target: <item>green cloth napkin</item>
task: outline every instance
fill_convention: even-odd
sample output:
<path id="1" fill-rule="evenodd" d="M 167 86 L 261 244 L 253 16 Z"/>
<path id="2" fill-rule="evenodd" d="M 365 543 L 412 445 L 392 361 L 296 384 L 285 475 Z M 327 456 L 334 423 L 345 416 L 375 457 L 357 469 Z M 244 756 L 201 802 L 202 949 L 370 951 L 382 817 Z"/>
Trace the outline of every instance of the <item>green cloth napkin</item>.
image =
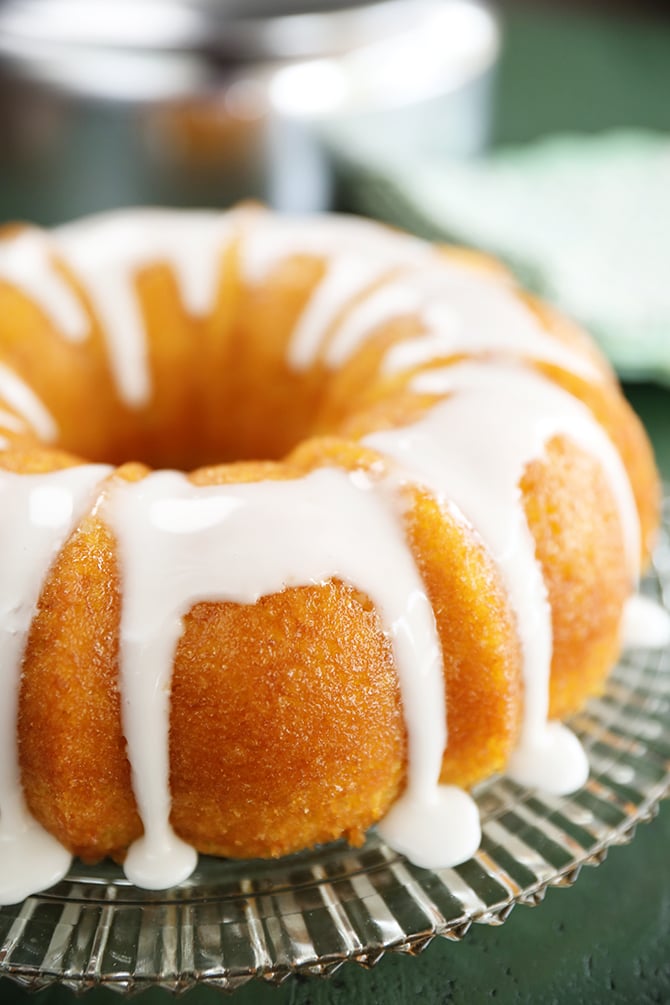
<path id="1" fill-rule="evenodd" d="M 637 379 L 652 377 L 670 383 L 670 138 L 662 134 L 625 129 L 593 135 L 557 135 L 522 146 L 502 148 L 477 161 L 421 160 L 409 156 L 392 164 L 347 147 L 346 137 L 339 136 L 336 153 L 355 180 L 357 206 L 364 210 L 432 238 L 450 240 L 485 248 L 505 260 L 526 284 L 586 326 L 595 335 L 622 376 Z"/>

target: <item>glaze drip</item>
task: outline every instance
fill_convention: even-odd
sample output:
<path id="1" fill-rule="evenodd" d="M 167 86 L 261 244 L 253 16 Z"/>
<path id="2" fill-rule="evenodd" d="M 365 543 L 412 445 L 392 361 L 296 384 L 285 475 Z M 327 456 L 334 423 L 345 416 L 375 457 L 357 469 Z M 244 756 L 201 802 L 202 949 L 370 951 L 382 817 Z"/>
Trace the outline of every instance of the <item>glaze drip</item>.
<path id="1" fill-rule="evenodd" d="M 24 421 L 39 437 L 43 442 L 52 443 L 58 438 L 58 428 L 56 422 L 43 403 L 26 383 L 4 364 L 0 363 L 0 400 L 15 410 Z M 16 418 L 3 409 L 0 414 L 0 428 L 21 432 L 24 427 L 20 422 L 18 426 Z"/>
<path id="2" fill-rule="evenodd" d="M 551 363 L 593 381 L 602 379 L 599 369 L 587 358 L 544 331 L 530 310 L 518 298 L 511 283 L 500 278 L 478 273 L 444 257 L 430 263 L 420 270 L 406 271 L 382 284 L 352 309 L 336 330 L 328 346 L 326 358 L 331 367 L 342 366 L 376 329 L 400 317 L 417 318 L 424 330 L 420 336 L 401 340 L 387 352 L 382 365 L 385 373 L 394 374 L 460 354 L 495 353 L 511 359 L 525 358 Z"/>
<path id="3" fill-rule="evenodd" d="M 177 278 L 184 306 L 195 316 L 203 315 L 212 305 L 216 291 L 221 258 L 235 231 L 235 215 L 212 212 L 192 212 L 187 215 L 168 210 L 137 210 L 130 213 L 105 215 L 59 228 L 53 234 L 54 251 L 83 283 L 108 340 L 111 367 L 124 403 L 135 409 L 147 404 L 151 395 L 144 324 L 134 284 L 140 270 L 153 262 L 165 263 L 171 266 Z"/>
<path id="4" fill-rule="evenodd" d="M 324 353 L 327 366 L 336 367 L 345 362 L 377 327 L 398 317 L 417 314 L 426 331 L 394 346 L 385 357 L 384 369 L 391 374 L 460 352 L 502 351 L 549 362 L 591 379 L 601 379 L 597 366 L 544 331 L 529 309 L 517 299 L 511 282 L 455 264 L 427 243 L 405 235 L 392 235 L 381 225 L 351 217 L 279 219 L 258 209 L 242 209 L 224 214 L 210 210 L 189 213 L 148 208 L 100 215 L 55 229 L 49 237 L 29 228 L 0 244 L 0 278 L 15 284 L 33 299 L 67 339 L 82 341 L 90 334 L 93 319 L 58 264 L 64 265 L 82 288 L 107 340 L 110 363 L 121 400 L 134 410 L 149 403 L 152 391 L 143 318 L 135 287 L 140 270 L 155 262 L 169 264 L 176 277 L 184 306 L 194 316 L 204 316 L 214 303 L 223 253 L 236 238 L 240 238 L 240 264 L 244 279 L 253 286 L 262 284 L 277 265 L 289 257 L 314 256 L 325 261 L 325 271 L 296 326 L 288 350 L 288 363 L 298 371 L 313 365 L 323 350 L 324 338 L 336 327 Z"/>
<path id="5" fill-rule="evenodd" d="M 85 512 L 92 510 L 101 480 L 112 470 L 95 464 L 44 475 L 18 475 L 0 472 L 0 496 L 3 518 L 0 522 L 0 551 L 4 559 L 0 565 L 0 631 L 2 658 L 0 665 L 0 903 L 13 903 L 61 879 L 70 866 L 70 854 L 29 815 L 22 792 L 16 739 L 21 667 L 28 632 L 36 612 L 41 591 L 52 563 Z"/>
<path id="6" fill-rule="evenodd" d="M 670 646 L 670 616 L 667 611 L 651 598 L 641 595 L 634 595 L 629 598 L 624 609 L 621 628 L 623 645 L 627 648 L 649 648 L 662 649 Z"/>
<path id="7" fill-rule="evenodd" d="M 143 840 L 130 848 L 130 877 L 142 887 L 178 883 L 189 866 L 188 856 L 169 826 L 168 742 L 170 673 L 185 614 L 198 602 L 210 600 L 249 604 L 286 588 L 336 579 L 355 586 L 373 600 L 394 649 L 408 736 L 408 800 L 422 804 L 427 820 L 437 797 L 447 802 L 449 795 L 439 791 L 438 781 L 446 738 L 446 716 L 441 654 L 432 609 L 404 537 L 401 514 L 392 495 L 359 472 L 351 475 L 328 467 L 299 479 L 198 488 L 177 472 L 156 472 L 133 486 L 118 482 L 103 511 L 117 538 L 123 573 L 123 606 L 121 628 L 121 685 L 124 729 L 133 776 L 133 786 L 145 832 Z M 448 835 L 442 835 L 440 865 L 453 865 L 463 848 L 453 849 Z M 470 830 L 462 839 L 473 854 L 480 838 Z M 406 819 L 405 831 L 421 837 Z"/>
<path id="8" fill-rule="evenodd" d="M 555 723 L 547 730 L 549 676 L 552 656 L 551 614 L 541 567 L 536 559 L 534 542 L 527 525 L 519 487 L 527 464 L 543 455 L 547 443 L 556 435 L 564 434 L 599 460 L 609 480 L 619 508 L 631 575 L 636 576 L 640 549 L 638 519 L 628 480 L 615 449 L 585 407 L 570 395 L 536 373 L 520 366 L 465 363 L 422 374 L 412 381 L 414 391 L 449 395 L 416 424 L 366 436 L 365 444 L 398 462 L 408 478 L 428 487 L 443 504 L 456 505 L 484 543 L 503 574 L 517 619 L 523 650 L 525 691 L 521 742 L 507 771 L 520 782 L 558 792 L 569 792 L 583 784 L 589 771 L 584 753 L 567 729 Z M 504 436 L 494 436 L 490 416 L 505 415 Z"/>
<path id="9" fill-rule="evenodd" d="M 197 317 L 211 308 L 218 282 L 221 257 L 235 234 L 238 218 L 243 214 L 200 211 L 184 214 L 177 211 L 144 209 L 95 216 L 55 229 L 48 238 L 37 231 L 23 231 L 0 247 L 0 276 L 28 293 L 66 338 L 82 342 L 92 331 L 92 321 L 86 307 L 73 292 L 65 275 L 59 270 L 58 263 L 64 264 L 82 287 L 101 326 L 107 342 L 111 369 L 121 398 L 128 407 L 136 409 L 146 405 L 152 395 L 144 323 L 135 285 L 140 270 L 154 262 L 169 264 L 176 275 L 185 308 Z"/>
<path id="10" fill-rule="evenodd" d="M 51 240 L 45 233 L 34 228 L 26 227 L 0 242 L 0 280 L 17 287 L 52 320 L 55 328 L 67 338 L 73 341 L 83 341 L 88 334 L 89 324 L 81 303 L 58 270 L 55 258 L 55 249 Z"/>

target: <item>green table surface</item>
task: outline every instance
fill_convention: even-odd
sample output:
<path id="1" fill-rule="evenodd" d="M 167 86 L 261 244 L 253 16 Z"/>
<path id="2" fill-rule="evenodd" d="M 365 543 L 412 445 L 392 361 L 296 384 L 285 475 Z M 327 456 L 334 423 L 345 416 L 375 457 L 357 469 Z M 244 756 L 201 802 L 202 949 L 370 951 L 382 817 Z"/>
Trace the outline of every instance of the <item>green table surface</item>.
<path id="1" fill-rule="evenodd" d="M 585 868 L 572 889 L 552 889 L 538 908 L 517 907 L 502 928 L 475 926 L 460 944 L 436 939 L 418 959 L 387 955 L 372 972 L 348 964 L 328 981 L 292 979 L 278 990 L 256 981 L 232 995 L 235 1004 L 344 1003 L 391 1005 L 420 999 L 428 1005 L 494 1001 L 508 1003 L 635 1003 L 670 1002 L 670 803 L 664 803 L 655 822 L 641 826 L 631 846 L 613 849 L 605 863 L 596 869 Z M 506 46 L 501 67 L 494 135 L 497 142 L 522 141 L 557 130 L 593 130 L 620 125 L 670 129 L 670 21 L 633 20 L 520 6 L 510 8 L 505 16 Z M 664 477 L 670 481 L 670 391 L 646 385 L 626 389 L 650 432 Z M 64 1005 L 75 1000 L 72 993 L 57 987 L 41 992 L 36 999 L 44 1005 Z M 0 1005 L 28 1000 L 28 995 L 9 981 L 0 980 Z M 222 1000 L 219 992 L 203 988 L 189 993 L 184 1000 L 202 1005 Z M 112 992 L 97 990 L 86 995 L 87 1002 L 111 1002 L 119 1000 Z M 167 1002 L 168 993 L 152 989 L 139 998 L 146 1003 Z"/>

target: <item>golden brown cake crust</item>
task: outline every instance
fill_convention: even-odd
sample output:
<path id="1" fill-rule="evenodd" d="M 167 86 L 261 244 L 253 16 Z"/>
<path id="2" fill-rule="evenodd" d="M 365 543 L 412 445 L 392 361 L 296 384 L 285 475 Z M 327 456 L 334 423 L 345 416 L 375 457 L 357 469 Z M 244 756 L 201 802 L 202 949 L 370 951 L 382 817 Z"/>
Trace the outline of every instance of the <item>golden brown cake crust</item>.
<path id="1" fill-rule="evenodd" d="M 394 474 L 390 461 L 361 442 L 369 433 L 406 427 L 429 413 L 441 396 L 417 392 L 413 377 L 464 358 L 456 353 L 392 374 L 382 366 L 389 348 L 426 333 L 420 316 L 406 313 L 378 325 L 335 371 L 325 359 L 335 329 L 327 331 L 312 363 L 299 372 L 286 358 L 296 324 L 326 274 L 327 260 L 315 252 L 286 255 L 256 285 L 245 278 L 239 239 L 222 253 L 212 310 L 197 318 L 186 310 L 174 272 L 166 262 L 155 261 L 138 270 L 133 282 L 143 318 L 153 390 L 150 401 L 134 410 L 124 403 L 109 367 L 102 321 L 81 279 L 60 262 L 56 266 L 87 314 L 91 329 L 85 342 L 68 341 L 24 290 L 0 280 L 0 359 L 42 399 L 61 431 L 52 448 L 31 433 L 0 427 L 11 448 L 0 452 L 0 469 L 15 474 L 44 474 L 91 460 L 123 464 L 101 486 L 104 494 L 113 480 L 142 481 L 157 465 L 191 470 L 190 483 L 201 486 L 293 480 L 329 466 L 381 480 Z M 355 843 L 383 815 L 406 785 L 408 743 L 392 645 L 373 603 L 362 591 L 335 578 L 323 583 L 290 587 L 250 604 L 199 602 L 185 616 L 173 667 L 170 730 L 171 821 L 177 833 L 201 852 L 237 857 L 276 856 L 343 836 Z M 116 539 L 96 508 L 86 514 L 56 559 L 43 587 L 24 657 L 18 722 L 21 780 L 31 814 L 64 845 L 86 860 L 121 856 L 141 832 L 122 726 L 119 669 L 123 577 Z M 448 738 L 440 779 L 466 788 L 504 768 L 518 738 L 523 708 L 522 649 L 505 581 L 479 536 L 425 488 L 406 480 L 399 491 L 405 537 L 431 602 L 444 661 Z M 526 468 L 519 489 L 551 603 L 554 652 L 550 689 L 551 715 L 563 717 L 597 691 L 618 653 L 621 611 L 631 586 L 619 513 L 610 485 L 597 462 L 562 435 Z M 648 558 L 658 518 L 658 481 L 648 441 L 601 357 L 581 333 L 531 298 L 524 299 L 544 331 L 591 361 L 602 378 L 592 383 L 549 362 L 523 361 L 583 402 L 614 442 L 628 473 L 640 516 L 644 560 Z M 507 278 L 486 260 L 447 248 L 446 257 L 507 283 Z M 354 310 L 355 296 L 340 314 Z"/>

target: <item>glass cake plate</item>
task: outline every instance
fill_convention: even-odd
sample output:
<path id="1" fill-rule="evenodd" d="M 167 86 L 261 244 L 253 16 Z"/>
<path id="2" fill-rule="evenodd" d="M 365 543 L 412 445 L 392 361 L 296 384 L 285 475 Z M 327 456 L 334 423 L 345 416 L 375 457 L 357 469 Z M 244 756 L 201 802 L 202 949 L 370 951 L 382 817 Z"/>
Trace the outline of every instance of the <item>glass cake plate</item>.
<path id="1" fill-rule="evenodd" d="M 483 840 L 477 856 L 458 868 L 430 871 L 413 866 L 372 834 L 361 850 L 338 843 L 275 862 L 233 862 L 202 858 L 194 876 L 175 890 L 153 893 L 133 888 L 112 863 L 89 867 L 76 863 L 64 881 L 18 905 L 0 908 L 0 974 L 34 990 L 58 982 L 78 992 L 100 985 L 128 994 L 155 985 L 180 993 L 200 983 L 231 991 L 256 977 L 278 984 L 294 973 L 328 976 L 348 960 L 371 967 L 388 951 L 418 954 L 438 935 L 457 942 L 474 923 L 501 925 L 516 904 L 537 905 L 548 887 L 573 885 L 582 866 L 600 864 L 611 846 L 630 842 L 637 824 L 654 816 L 660 800 L 670 791 L 670 651 L 629 651 L 613 671 L 603 694 L 571 720 L 588 752 L 592 774 L 583 789 L 569 797 L 553 797 L 525 789 L 502 777 L 480 786 L 475 794 L 482 814 Z M 665 505 L 663 534 L 644 591 L 670 607 L 670 498 Z"/>

